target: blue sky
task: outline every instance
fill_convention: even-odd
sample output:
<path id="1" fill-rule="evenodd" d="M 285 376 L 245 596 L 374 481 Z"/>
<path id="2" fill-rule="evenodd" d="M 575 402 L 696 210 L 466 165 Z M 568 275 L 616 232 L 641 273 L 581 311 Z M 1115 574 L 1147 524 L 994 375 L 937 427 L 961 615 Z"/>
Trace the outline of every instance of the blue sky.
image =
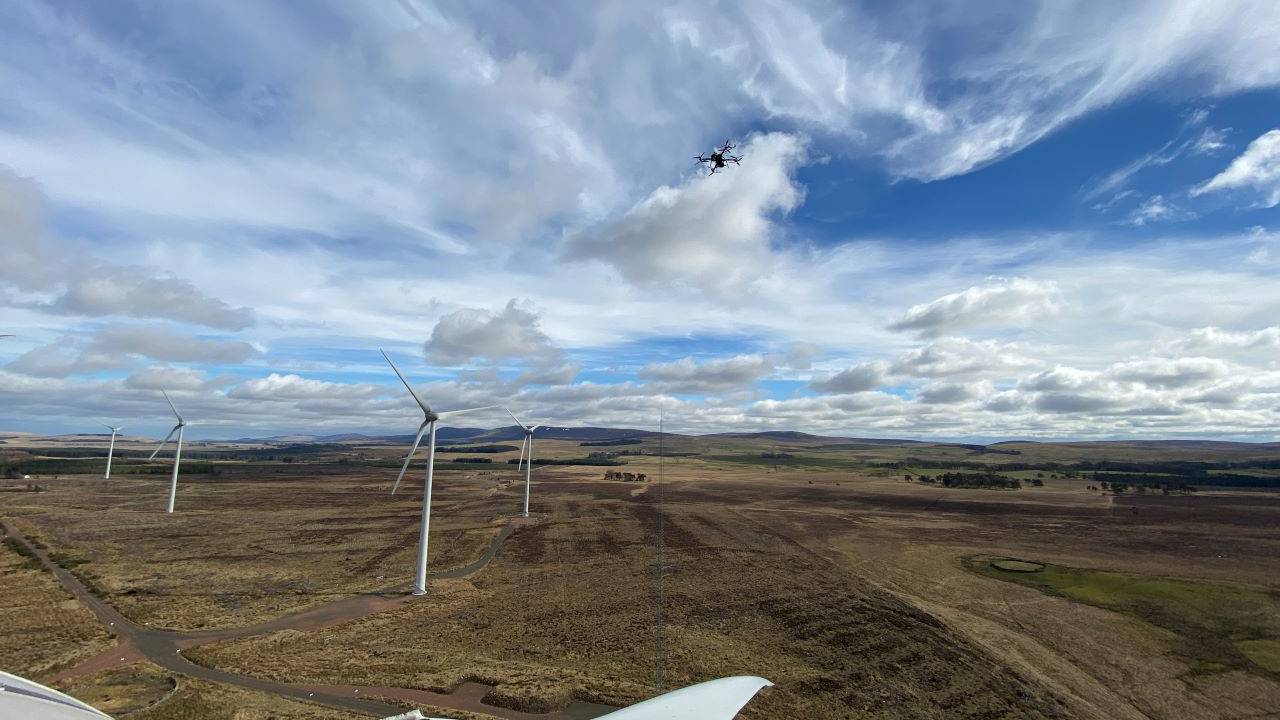
<path id="1" fill-rule="evenodd" d="M 384 346 L 438 407 L 507 403 L 522 414 L 567 423 L 667 427 L 690 432 L 787 428 L 834 434 L 946 439 L 1168 437 L 1280 440 L 1280 40 L 1280 5 L 1269 2 L 1049 3 L 599 2 L 564 13 L 526 4 L 399 1 L 360 3 L 18 3 L 0 9 L 0 209 L 0 331 L 18 335 L 0 343 L 0 430 L 47 433 L 92 430 L 94 421 L 122 421 L 141 434 L 167 429 L 162 386 L 194 421 L 196 438 L 282 433 L 407 432 L 415 410 L 376 350 Z M 707 178 L 690 161 L 727 137 L 739 142 L 743 164 Z"/>

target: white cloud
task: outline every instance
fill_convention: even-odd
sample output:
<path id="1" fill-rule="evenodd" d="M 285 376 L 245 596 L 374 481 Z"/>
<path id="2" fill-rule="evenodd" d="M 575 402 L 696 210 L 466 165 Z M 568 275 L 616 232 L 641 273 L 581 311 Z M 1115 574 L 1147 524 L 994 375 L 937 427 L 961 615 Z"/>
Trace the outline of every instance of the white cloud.
<path id="1" fill-rule="evenodd" d="M 721 294 L 738 289 L 773 272 L 770 244 L 775 234 L 774 216 L 794 210 L 804 194 L 791 175 L 805 159 L 804 142 L 794 135 L 773 133 L 754 136 L 741 148 L 744 163 L 708 177 L 693 172 L 680 187 L 662 186 L 634 206 L 619 221 L 571 235 L 564 244 L 563 257 L 572 260 L 601 260 L 614 267 L 627 281 L 647 287 L 686 286 Z"/>
<path id="2" fill-rule="evenodd" d="M 138 355 L 169 362 L 236 363 L 245 361 L 255 353 L 252 346 L 243 341 L 203 339 L 182 334 L 164 326 L 156 325 L 114 325 L 103 329 L 94 334 L 86 349 L 90 352 L 107 354 Z"/>
<path id="3" fill-rule="evenodd" d="M 810 387 L 818 392 L 844 394 L 856 393 L 877 389 L 886 382 L 886 369 L 884 363 L 871 361 L 858 364 L 836 373 L 815 379 L 810 382 Z"/>
<path id="4" fill-rule="evenodd" d="M 1036 361 L 1026 355 L 1027 349 L 1017 343 L 1003 343 L 992 340 L 977 341 L 959 337 L 938 340 L 906 352 L 890 366 L 889 371 L 894 375 L 910 377 L 935 377 L 991 375 L 1006 375 L 1011 371 L 1035 365 Z"/>
<path id="5" fill-rule="evenodd" d="M 1057 312 L 1060 307 L 1058 286 L 1051 281 L 1038 281 L 1025 278 L 990 278 L 983 284 L 943 296 L 931 302 L 912 306 L 905 315 L 888 327 L 893 330 L 916 332 L 923 337 L 930 337 L 959 329 L 989 324 L 1010 324 L 1021 325 L 1037 321 Z"/>
<path id="6" fill-rule="evenodd" d="M 1175 343 L 1177 347 L 1191 349 L 1224 350 L 1249 349 L 1273 349 L 1280 348 L 1280 324 L 1253 331 L 1234 331 L 1212 326 L 1194 329 L 1184 338 Z"/>
<path id="7" fill-rule="evenodd" d="M 134 366 L 142 358 L 172 362 L 221 364 L 243 362 L 254 354 L 252 346 L 245 342 L 225 340 L 207 340 L 179 333 L 170 328 L 157 325 L 114 325 L 102 329 L 85 338 L 67 336 L 47 345 L 33 348 L 5 366 L 8 371 L 43 377 L 59 377 Z"/>
<path id="8" fill-rule="evenodd" d="M 1194 141 L 1190 150 L 1197 155 L 1213 155 L 1229 147 L 1226 141 L 1230 128 L 1222 129 L 1217 129 L 1207 126 Z"/>
<path id="9" fill-rule="evenodd" d="M 113 315 L 170 319 L 223 329 L 240 330 L 250 326 L 255 320 L 248 308 L 237 308 L 205 294 L 185 280 L 157 273 L 147 268 L 124 266 L 87 256 L 69 243 L 46 230 L 43 211 L 44 199 L 35 183 L 0 167 L 0 232 L 4 232 L 5 258 L 0 264 L 0 285 L 50 298 L 24 303 L 29 306 L 49 313 L 95 317 Z"/>
<path id="10" fill-rule="evenodd" d="M 1196 218 L 1195 213 L 1180 207 L 1158 194 L 1149 197 L 1129 214 L 1127 221 L 1130 225 L 1141 226 L 1157 222 L 1183 221 Z"/>
<path id="11" fill-rule="evenodd" d="M 272 373 L 266 377 L 246 380 L 228 391 L 227 397 L 264 402 L 290 402 L 302 400 L 321 400 L 348 403 L 372 400 L 383 392 L 383 388 L 369 383 L 341 383 L 305 378 L 295 374 L 284 374 Z"/>
<path id="12" fill-rule="evenodd" d="M 706 393 L 748 389 L 760 380 L 771 374 L 776 366 L 775 359 L 767 355 L 755 354 L 711 360 L 699 363 L 689 356 L 673 362 L 650 364 L 641 369 L 640 376 L 656 383 L 662 392 L 677 393 Z"/>
<path id="13" fill-rule="evenodd" d="M 444 364 L 461 364 L 477 358 L 492 360 L 537 360 L 558 359 L 561 353 L 539 327 L 538 316 L 527 304 L 522 305 L 513 298 L 501 311 L 494 313 L 484 309 L 466 308 L 455 311 L 440 318 L 425 345 L 426 355 L 431 361 Z"/>
<path id="14" fill-rule="evenodd" d="M 1181 388 L 1225 377 L 1229 372 L 1229 366 L 1221 360 L 1199 357 L 1188 358 L 1152 358 L 1118 363 L 1109 368 L 1108 375 L 1117 380 L 1136 382 L 1159 388 Z"/>
<path id="15" fill-rule="evenodd" d="M 134 390 L 194 391 L 208 388 L 210 380 L 204 371 L 193 368 L 176 367 L 164 365 L 155 365 L 138 371 L 127 377 L 124 384 Z"/>
<path id="16" fill-rule="evenodd" d="M 973 383 L 936 382 L 927 384 L 915 393 L 915 399 L 919 402 L 927 404 L 953 405 L 981 398 L 991 394 L 992 390 L 989 383 L 984 381 Z"/>
<path id="17" fill-rule="evenodd" d="M 1273 129 L 1256 138 L 1226 169 L 1214 177 L 1191 190 L 1191 196 L 1200 196 L 1208 193 L 1232 190 L 1249 189 L 1256 191 L 1261 195 L 1260 205 L 1268 208 L 1280 205 L 1280 129 Z"/>

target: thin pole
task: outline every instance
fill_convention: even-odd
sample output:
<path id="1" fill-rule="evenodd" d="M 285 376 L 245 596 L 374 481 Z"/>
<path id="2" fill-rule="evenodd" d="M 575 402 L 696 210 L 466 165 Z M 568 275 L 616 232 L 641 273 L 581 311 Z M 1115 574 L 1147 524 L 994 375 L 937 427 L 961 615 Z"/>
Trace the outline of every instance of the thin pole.
<path id="1" fill-rule="evenodd" d="M 178 429 L 177 443 L 171 480 L 171 484 L 166 513 L 174 513 L 180 460 L 183 440 L 184 426 L 180 425 Z"/>
<path id="2" fill-rule="evenodd" d="M 532 450 L 532 435 L 528 434 L 526 438 L 528 445 L 528 455 L 526 459 L 526 482 L 524 496 L 524 503 L 522 517 L 529 517 L 530 480 L 531 476 Z"/>
<path id="3" fill-rule="evenodd" d="M 113 428 L 110 442 L 109 451 L 104 479 L 109 479 L 110 475 L 112 460 L 114 445 L 114 441 L 116 436 L 116 432 Z"/>
<path id="4" fill-rule="evenodd" d="M 428 454 L 428 463 L 426 475 L 420 533 L 418 563 L 413 595 L 426 595 L 428 547 L 428 542 L 433 485 L 434 456 L 436 445 L 436 421 L 432 421 L 430 427 L 430 434 Z"/>
<path id="5" fill-rule="evenodd" d="M 663 419 L 660 414 L 659 423 L 659 465 L 657 495 L 657 564 L 656 573 L 657 605 L 656 612 L 657 634 L 656 640 L 657 648 L 655 683 L 660 693 L 665 691 L 665 669 L 666 653 L 665 622 L 664 608 L 665 602 L 664 575 L 664 502 L 663 489 L 664 469 L 663 465 L 664 451 L 664 438 Z"/>

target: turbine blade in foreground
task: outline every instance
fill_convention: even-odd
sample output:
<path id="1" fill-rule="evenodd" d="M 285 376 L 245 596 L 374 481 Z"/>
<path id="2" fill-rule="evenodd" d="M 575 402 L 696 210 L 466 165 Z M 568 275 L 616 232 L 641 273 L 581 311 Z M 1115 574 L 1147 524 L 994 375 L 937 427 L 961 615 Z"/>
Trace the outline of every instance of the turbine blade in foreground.
<path id="1" fill-rule="evenodd" d="M 773 684 L 762 677 L 738 676 L 718 679 L 679 689 L 603 716 L 597 720 L 732 720 L 737 714 L 761 689 Z"/>
<path id="2" fill-rule="evenodd" d="M 528 428 L 513 414 L 509 408 L 503 407 L 503 408 L 519 426 L 523 429 L 527 430 Z"/>
<path id="3" fill-rule="evenodd" d="M 176 408 L 169 397 L 166 391 L 162 389 L 162 393 L 167 401 L 176 417 L 179 421 L 179 423 L 183 423 L 183 419 L 176 409 Z"/>
<path id="4" fill-rule="evenodd" d="M 522 468 L 525 456 L 526 448 L 528 441 L 527 435 L 522 442 L 520 449 L 520 453 L 517 465 L 517 469 L 518 471 Z"/>
<path id="5" fill-rule="evenodd" d="M 406 457 L 405 461 L 390 494 L 395 494 L 402 479 L 405 474 L 413 456 L 420 444 L 422 437 L 427 430 L 431 421 L 424 421 L 420 427 L 412 446 Z"/>
<path id="6" fill-rule="evenodd" d="M 482 411 L 502 407 L 498 405 L 492 405 L 490 406 L 486 406 L 448 411 L 439 413 L 437 413 L 438 418 L 442 419 L 457 415 Z"/>
<path id="7" fill-rule="evenodd" d="M 394 363 L 384 351 L 380 349 L 381 353 L 396 374 L 408 390 L 411 395 L 424 412 L 429 415 L 432 413 L 430 406 L 419 397 L 405 377 Z"/>
<path id="8" fill-rule="evenodd" d="M 158 453 L 167 443 L 172 438 L 179 428 L 179 426 L 174 426 L 166 437 L 161 442 L 149 457 L 148 460 L 153 460 Z"/>

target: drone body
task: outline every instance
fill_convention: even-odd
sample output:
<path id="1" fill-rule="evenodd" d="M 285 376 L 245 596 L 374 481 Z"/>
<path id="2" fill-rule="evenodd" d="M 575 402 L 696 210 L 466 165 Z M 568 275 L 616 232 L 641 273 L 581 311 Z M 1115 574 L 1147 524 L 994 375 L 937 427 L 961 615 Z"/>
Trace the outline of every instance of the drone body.
<path id="1" fill-rule="evenodd" d="M 708 175 L 712 175 L 724 168 L 730 163 L 737 165 L 743 157 L 732 155 L 731 152 L 736 146 L 727 141 L 723 145 L 712 152 L 710 156 L 706 156 L 699 154 L 695 159 L 698 163 L 708 168 Z"/>

